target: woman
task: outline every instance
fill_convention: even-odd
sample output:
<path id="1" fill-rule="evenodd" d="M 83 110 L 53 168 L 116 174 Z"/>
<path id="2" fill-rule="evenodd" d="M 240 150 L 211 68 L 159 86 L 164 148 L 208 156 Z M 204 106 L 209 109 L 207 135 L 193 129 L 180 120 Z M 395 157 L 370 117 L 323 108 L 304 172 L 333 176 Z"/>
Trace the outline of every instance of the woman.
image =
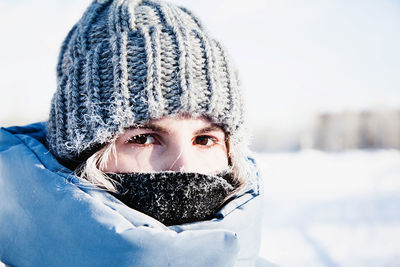
<path id="1" fill-rule="evenodd" d="M 58 87 L 53 97 L 48 121 L 21 127 L 2 128 L 0 138 L 1 163 L 0 176 L 0 261 L 12 266 L 90 266 L 94 265 L 161 266 L 254 266 L 262 262 L 257 258 L 260 236 L 260 184 L 252 161 L 247 158 L 242 102 L 236 73 L 220 43 L 210 37 L 198 19 L 187 9 L 156 1 L 97 0 L 93 2 L 66 38 L 61 48 L 57 69 Z"/>

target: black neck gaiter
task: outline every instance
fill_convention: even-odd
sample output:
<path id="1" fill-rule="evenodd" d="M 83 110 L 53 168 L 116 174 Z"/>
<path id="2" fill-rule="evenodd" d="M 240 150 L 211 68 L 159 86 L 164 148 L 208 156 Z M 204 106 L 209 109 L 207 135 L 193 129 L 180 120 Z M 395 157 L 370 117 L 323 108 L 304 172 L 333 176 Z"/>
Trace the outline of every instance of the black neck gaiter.
<path id="1" fill-rule="evenodd" d="M 224 200 L 236 187 L 232 180 L 232 174 L 229 172 L 225 172 L 215 175 L 207 175 L 196 173 L 172 172 L 160 172 L 156 173 L 107 173 L 105 174 L 116 182 L 116 188 L 118 192 L 112 194 L 117 198 L 130 207 L 146 214 L 158 220 L 166 225 L 175 225 L 192 222 L 212 219 L 222 206 Z"/>

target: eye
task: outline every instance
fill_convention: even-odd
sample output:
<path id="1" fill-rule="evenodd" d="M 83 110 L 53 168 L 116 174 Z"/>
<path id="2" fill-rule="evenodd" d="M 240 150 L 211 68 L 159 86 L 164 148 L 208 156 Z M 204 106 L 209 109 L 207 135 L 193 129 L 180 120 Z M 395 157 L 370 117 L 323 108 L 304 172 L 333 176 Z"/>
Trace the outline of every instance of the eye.
<path id="1" fill-rule="evenodd" d="M 210 146 L 214 145 L 217 141 L 217 139 L 213 137 L 205 135 L 200 135 L 202 136 L 197 136 L 194 141 L 194 145 L 209 146 Z"/>
<path id="2" fill-rule="evenodd" d="M 158 142 L 154 136 L 150 134 L 138 134 L 140 135 L 136 135 L 130 138 L 127 142 L 132 144 L 143 145 L 157 144 Z"/>

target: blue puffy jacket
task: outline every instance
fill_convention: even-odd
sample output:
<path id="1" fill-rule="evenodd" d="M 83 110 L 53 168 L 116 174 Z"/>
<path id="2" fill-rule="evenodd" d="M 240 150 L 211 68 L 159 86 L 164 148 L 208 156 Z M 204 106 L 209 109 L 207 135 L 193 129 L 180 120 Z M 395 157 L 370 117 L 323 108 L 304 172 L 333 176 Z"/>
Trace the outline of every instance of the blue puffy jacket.
<path id="1" fill-rule="evenodd" d="M 246 193 L 225 205 L 219 213 L 221 218 L 217 219 L 176 226 L 167 227 L 149 216 L 129 208 L 105 191 L 80 186 L 72 171 L 59 164 L 45 146 L 45 123 L 36 123 L 22 127 L 1 128 L 0 133 L 0 261 L 7 265 L 18 266 L 208 266 L 254 266 L 257 260 L 260 240 L 261 200 L 259 183 L 255 183 L 253 188 Z"/>

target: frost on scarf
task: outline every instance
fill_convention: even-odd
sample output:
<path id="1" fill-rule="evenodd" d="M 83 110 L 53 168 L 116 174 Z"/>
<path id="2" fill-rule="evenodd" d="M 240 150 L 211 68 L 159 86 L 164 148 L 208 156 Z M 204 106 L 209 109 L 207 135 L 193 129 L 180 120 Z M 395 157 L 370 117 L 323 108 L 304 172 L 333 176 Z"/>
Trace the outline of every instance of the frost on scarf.
<path id="1" fill-rule="evenodd" d="M 130 207 L 146 214 L 158 220 L 166 225 L 174 225 L 212 219 L 222 206 L 226 197 L 236 189 L 235 185 L 232 181 L 232 174 L 226 171 L 216 175 L 208 175 L 196 173 L 172 172 L 159 172 L 157 173 L 105 173 L 116 182 L 117 193 L 113 193 L 114 196 Z"/>

